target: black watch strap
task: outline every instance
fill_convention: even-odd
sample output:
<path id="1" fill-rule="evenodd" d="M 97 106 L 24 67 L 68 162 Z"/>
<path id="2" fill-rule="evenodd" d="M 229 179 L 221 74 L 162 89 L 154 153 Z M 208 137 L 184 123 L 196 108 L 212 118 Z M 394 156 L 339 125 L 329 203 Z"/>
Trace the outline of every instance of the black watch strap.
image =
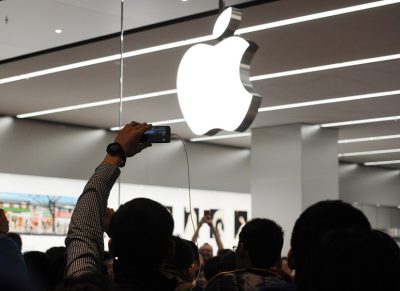
<path id="1" fill-rule="evenodd" d="M 112 142 L 114 143 L 110 143 L 107 147 L 106 152 L 112 156 L 119 156 L 121 159 L 122 160 L 120 165 L 118 166 L 121 167 L 121 168 L 125 166 L 126 162 L 126 155 L 125 151 L 121 145 L 117 142 Z"/>

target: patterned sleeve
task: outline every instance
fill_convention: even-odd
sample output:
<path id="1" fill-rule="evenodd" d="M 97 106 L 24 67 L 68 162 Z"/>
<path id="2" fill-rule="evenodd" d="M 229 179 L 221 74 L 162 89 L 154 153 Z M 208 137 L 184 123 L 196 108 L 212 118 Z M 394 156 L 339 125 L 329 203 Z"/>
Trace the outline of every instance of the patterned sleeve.
<path id="1" fill-rule="evenodd" d="M 65 242 L 67 249 L 67 265 L 65 273 L 66 277 L 74 276 L 75 277 L 88 273 L 99 272 L 101 264 L 102 255 L 104 250 L 103 232 L 103 227 L 102 220 L 104 216 L 107 205 L 107 201 L 111 190 L 120 173 L 119 167 L 106 163 L 101 163 L 84 188 L 83 192 L 79 198 L 73 213 L 69 227 L 68 234 Z"/>

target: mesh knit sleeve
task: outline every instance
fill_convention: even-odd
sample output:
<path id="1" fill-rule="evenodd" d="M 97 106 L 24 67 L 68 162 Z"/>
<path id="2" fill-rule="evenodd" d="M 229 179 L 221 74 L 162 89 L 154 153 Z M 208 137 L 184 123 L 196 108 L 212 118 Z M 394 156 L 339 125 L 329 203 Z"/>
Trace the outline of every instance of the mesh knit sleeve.
<path id="1" fill-rule="evenodd" d="M 89 273 L 99 272 L 104 248 L 103 233 L 104 235 L 103 225 L 102 221 L 106 211 L 108 197 L 111 190 L 120 173 L 119 167 L 106 163 L 101 163 L 96 169 L 94 173 L 84 188 L 83 192 L 79 198 L 73 213 L 69 227 L 68 234 L 65 242 L 67 249 L 67 266 L 65 272 L 66 277 L 74 276 L 74 277 Z"/>

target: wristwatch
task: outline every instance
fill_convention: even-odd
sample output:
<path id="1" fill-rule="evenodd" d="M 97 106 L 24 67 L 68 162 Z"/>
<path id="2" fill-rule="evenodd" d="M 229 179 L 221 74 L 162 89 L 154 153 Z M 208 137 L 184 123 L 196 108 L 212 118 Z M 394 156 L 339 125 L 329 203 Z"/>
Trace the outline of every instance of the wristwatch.
<path id="1" fill-rule="evenodd" d="M 121 158 L 121 164 L 118 166 L 121 167 L 121 168 L 125 166 L 126 160 L 126 155 L 125 151 L 121 145 L 117 142 L 112 142 L 114 143 L 110 143 L 107 147 L 106 152 L 112 156 L 117 156 Z"/>

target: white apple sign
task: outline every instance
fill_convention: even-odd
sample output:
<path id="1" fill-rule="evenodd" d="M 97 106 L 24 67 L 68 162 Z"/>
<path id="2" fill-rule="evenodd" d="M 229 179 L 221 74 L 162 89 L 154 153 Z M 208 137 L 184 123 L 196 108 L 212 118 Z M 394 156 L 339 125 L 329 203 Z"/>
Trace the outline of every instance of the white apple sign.
<path id="1" fill-rule="evenodd" d="M 224 39 L 214 46 L 203 44 L 192 46 L 184 55 L 178 68 L 177 81 L 178 100 L 185 120 L 193 132 L 198 135 L 206 134 L 211 135 L 216 133 L 220 130 L 233 131 L 244 131 L 250 126 L 256 115 L 262 99 L 254 93 L 249 78 L 249 71 L 251 58 L 257 49 L 257 45 L 238 36 L 232 36 L 239 25 L 241 14 L 238 9 L 227 8 L 219 17 L 214 27 L 213 35 L 217 38 Z"/>

